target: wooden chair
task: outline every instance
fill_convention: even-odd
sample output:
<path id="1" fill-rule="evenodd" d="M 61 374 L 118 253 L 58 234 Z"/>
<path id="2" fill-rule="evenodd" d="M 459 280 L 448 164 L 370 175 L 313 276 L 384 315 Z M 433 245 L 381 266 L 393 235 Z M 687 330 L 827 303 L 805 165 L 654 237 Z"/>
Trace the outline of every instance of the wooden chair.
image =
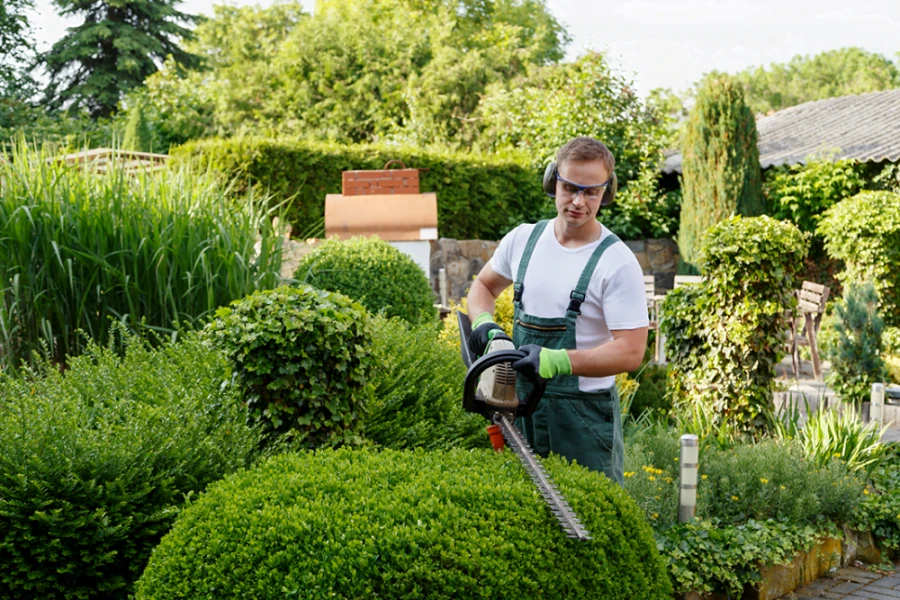
<path id="1" fill-rule="evenodd" d="M 821 381 L 822 377 L 819 353 L 817 343 L 817 337 L 825 307 L 830 291 L 829 287 L 809 281 L 804 281 L 800 290 L 796 290 L 798 305 L 795 313 L 790 316 L 790 338 L 788 342 L 788 347 L 792 356 L 792 364 L 795 376 L 799 377 L 799 346 L 804 345 L 809 346 L 815 380 Z"/>

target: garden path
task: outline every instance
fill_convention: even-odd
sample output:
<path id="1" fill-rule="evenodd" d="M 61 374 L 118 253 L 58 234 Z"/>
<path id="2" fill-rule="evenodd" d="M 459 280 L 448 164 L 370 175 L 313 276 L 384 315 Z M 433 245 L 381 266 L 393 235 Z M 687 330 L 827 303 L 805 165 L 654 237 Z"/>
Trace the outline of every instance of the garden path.
<path id="1" fill-rule="evenodd" d="M 838 600 L 900 600 L 900 573 L 879 574 L 854 567 L 848 567 L 838 571 L 831 577 L 818 579 L 786 596 L 783 600 L 819 600 L 823 599 Z"/>

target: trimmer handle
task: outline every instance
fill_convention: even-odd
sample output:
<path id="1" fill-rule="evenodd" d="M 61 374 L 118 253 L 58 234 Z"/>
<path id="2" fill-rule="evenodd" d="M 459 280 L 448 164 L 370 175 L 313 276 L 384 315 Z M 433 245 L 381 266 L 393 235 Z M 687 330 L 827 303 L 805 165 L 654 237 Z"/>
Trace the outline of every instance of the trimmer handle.
<path id="1" fill-rule="evenodd" d="M 477 388 L 479 378 L 484 371 L 498 364 L 506 362 L 513 362 L 527 356 L 526 352 L 519 350 L 499 350 L 488 354 L 478 359 L 470 366 L 465 379 L 463 405 L 465 411 L 477 413 L 487 416 L 488 412 L 495 409 L 488 406 L 483 398 L 478 397 Z M 532 416 L 546 388 L 546 380 L 535 373 L 525 377 L 532 383 L 532 389 L 524 400 L 520 399 L 514 416 Z"/>

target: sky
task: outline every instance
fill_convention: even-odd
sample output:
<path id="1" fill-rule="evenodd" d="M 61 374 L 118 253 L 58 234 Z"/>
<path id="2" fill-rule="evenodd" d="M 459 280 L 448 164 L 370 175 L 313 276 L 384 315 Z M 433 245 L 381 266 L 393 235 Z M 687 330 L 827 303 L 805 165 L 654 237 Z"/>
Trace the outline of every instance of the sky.
<path id="1" fill-rule="evenodd" d="M 644 94 L 659 86 L 681 92 L 707 72 L 717 70 L 733 73 L 749 67 L 787 61 L 798 54 L 813 55 L 826 50 L 855 46 L 895 59 L 900 49 L 900 0 L 868 0 L 855 4 L 840 0 L 545 0 L 549 10 L 569 31 L 572 41 L 567 50 L 567 59 L 573 59 L 587 50 L 604 51 L 622 73 L 632 78 L 639 93 Z M 36 0 L 37 8 L 34 20 L 39 48 L 46 49 L 74 23 L 57 17 L 50 0 Z M 185 0 L 179 8 L 184 12 L 210 15 L 216 0 Z M 270 6 L 273 0 L 234 1 L 229 4 Z M 302 4 L 311 11 L 316 0 L 302 0 Z"/>

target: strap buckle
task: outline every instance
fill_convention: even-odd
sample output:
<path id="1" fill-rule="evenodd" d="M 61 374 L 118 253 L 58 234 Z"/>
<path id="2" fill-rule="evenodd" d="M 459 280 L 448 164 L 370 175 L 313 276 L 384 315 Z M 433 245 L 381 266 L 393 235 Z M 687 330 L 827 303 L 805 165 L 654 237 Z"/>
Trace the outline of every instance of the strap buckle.
<path id="1" fill-rule="evenodd" d="M 514 286 L 514 293 L 513 298 L 514 302 L 521 302 L 522 295 L 523 291 L 523 283 L 515 283 Z"/>
<path id="2" fill-rule="evenodd" d="M 572 291 L 570 295 L 570 302 L 567 310 L 579 315 L 581 314 L 581 309 L 580 311 L 581 304 L 585 301 L 586 295 L 583 293 L 576 291 Z"/>

